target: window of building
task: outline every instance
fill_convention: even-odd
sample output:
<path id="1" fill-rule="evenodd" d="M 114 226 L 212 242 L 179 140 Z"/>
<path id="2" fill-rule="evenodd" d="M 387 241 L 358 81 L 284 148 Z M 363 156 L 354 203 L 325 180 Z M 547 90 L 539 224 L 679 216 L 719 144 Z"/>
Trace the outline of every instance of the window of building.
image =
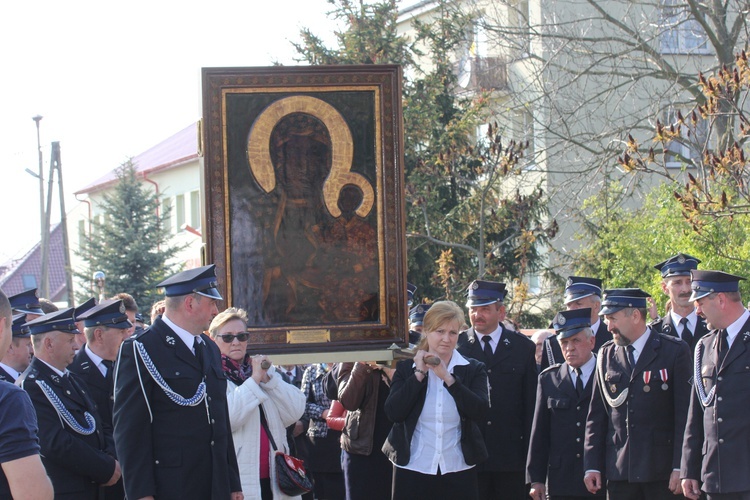
<path id="1" fill-rule="evenodd" d="M 693 162 L 702 160 L 702 152 L 707 145 L 708 137 L 708 122 L 700 119 L 694 127 L 686 124 L 681 126 L 681 132 L 680 136 L 669 142 L 665 163 L 668 168 L 681 168 L 684 166 L 691 167 L 695 166 Z M 679 127 L 676 111 L 672 107 L 664 112 L 664 124 L 668 127 L 673 124 L 675 128 Z"/>
<path id="2" fill-rule="evenodd" d="M 710 53 L 707 36 L 703 28 L 693 16 L 687 3 L 682 0 L 662 0 L 660 23 L 660 44 L 662 53 L 685 54 L 693 53 L 702 54 Z"/>
<path id="3" fill-rule="evenodd" d="M 200 195 L 199 191 L 195 190 L 190 193 L 190 226 L 196 229 L 201 229 L 201 216 Z"/>
<path id="4" fill-rule="evenodd" d="M 174 215 L 176 223 L 176 230 L 178 231 L 182 230 L 182 228 L 186 221 L 185 194 L 180 194 L 175 197 L 175 206 Z"/>

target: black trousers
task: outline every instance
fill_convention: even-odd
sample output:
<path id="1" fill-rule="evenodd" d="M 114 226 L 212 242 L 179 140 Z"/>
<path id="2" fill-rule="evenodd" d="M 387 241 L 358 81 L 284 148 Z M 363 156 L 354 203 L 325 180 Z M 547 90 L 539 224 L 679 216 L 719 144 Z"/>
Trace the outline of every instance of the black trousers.
<path id="1" fill-rule="evenodd" d="M 639 483 L 633 483 L 626 481 L 616 481 L 608 480 L 607 487 L 608 499 L 613 500 L 675 500 L 685 497 L 674 495 L 669 489 L 669 480 Z"/>
<path id="2" fill-rule="evenodd" d="M 511 471 L 507 472 L 499 471 L 483 471 L 478 473 L 479 497 L 482 500 L 528 500 L 529 489 L 525 482 L 525 475 L 524 471 Z"/>
<path id="3" fill-rule="evenodd" d="M 750 491 L 744 491 L 746 492 L 726 493 L 710 493 L 706 494 L 707 500 L 750 500 Z"/>
<path id="4" fill-rule="evenodd" d="M 442 499 L 449 500 L 459 499 L 464 500 L 478 500 L 477 475 L 475 468 L 453 473 L 441 474 L 439 470 L 437 475 L 424 474 L 394 466 L 392 500 L 438 500 Z"/>

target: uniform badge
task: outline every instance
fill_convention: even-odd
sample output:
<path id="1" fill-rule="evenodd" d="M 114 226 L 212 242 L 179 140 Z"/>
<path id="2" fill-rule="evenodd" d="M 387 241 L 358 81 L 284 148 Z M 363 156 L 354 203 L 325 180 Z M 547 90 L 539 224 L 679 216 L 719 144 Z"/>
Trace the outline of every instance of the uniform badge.
<path id="1" fill-rule="evenodd" d="M 617 385 L 613 384 L 611 385 L 610 386 L 610 391 L 613 393 L 615 393 L 617 389 L 616 390 L 616 386 Z"/>
<path id="2" fill-rule="evenodd" d="M 506 338 L 504 340 L 503 338 L 503 342 L 506 346 L 510 345 L 510 341 Z"/>
<path id="3" fill-rule="evenodd" d="M 124 314 L 126 311 L 124 304 L 121 303 L 119 308 L 119 312 L 122 314 Z"/>
<path id="4" fill-rule="evenodd" d="M 56 383 L 60 383 L 60 379 L 58 375 L 54 374 L 49 377 Z"/>
<path id="5" fill-rule="evenodd" d="M 555 318 L 554 322 L 561 326 L 564 326 L 566 322 L 566 318 L 560 313 L 558 313 Z"/>
<path id="6" fill-rule="evenodd" d="M 743 332 L 743 342 L 748 342 L 750 339 L 750 332 Z"/>
<path id="7" fill-rule="evenodd" d="M 479 284 L 475 281 L 471 284 L 471 289 L 473 290 L 477 290 L 479 288 Z"/>
<path id="8" fill-rule="evenodd" d="M 650 392 L 651 389 L 649 383 L 650 383 L 651 375 L 651 371 L 644 371 L 643 376 L 644 385 L 643 390 L 645 392 Z"/>
<path id="9" fill-rule="evenodd" d="M 677 261 L 679 262 L 677 263 L 684 264 L 686 261 L 684 255 L 679 255 Z"/>
<path id="10" fill-rule="evenodd" d="M 566 288 L 567 288 L 571 287 L 574 283 L 572 279 L 573 278 L 568 278 L 567 282 L 566 283 Z"/>
<path id="11" fill-rule="evenodd" d="M 669 387 L 667 383 L 668 379 L 668 370 L 665 368 L 659 370 L 662 382 L 661 389 L 665 391 L 667 391 Z"/>
<path id="12" fill-rule="evenodd" d="M 171 336 L 166 336 L 166 341 L 170 346 L 174 346 L 175 344 L 175 339 Z"/>

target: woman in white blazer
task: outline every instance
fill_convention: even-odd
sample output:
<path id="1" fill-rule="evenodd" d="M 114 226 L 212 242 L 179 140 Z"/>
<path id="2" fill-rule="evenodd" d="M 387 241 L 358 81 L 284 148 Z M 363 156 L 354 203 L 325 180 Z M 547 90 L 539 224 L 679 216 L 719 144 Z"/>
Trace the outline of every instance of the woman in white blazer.
<path id="1" fill-rule="evenodd" d="M 266 500 L 296 498 L 284 495 L 277 487 L 273 456 L 274 452 L 261 422 L 262 414 L 275 443 L 279 450 L 289 453 L 285 428 L 296 423 L 305 410 L 305 398 L 303 393 L 293 385 L 285 382 L 273 365 L 265 370 L 260 366 L 265 356 L 248 357 L 246 353 L 248 337 L 246 312 L 242 309 L 230 308 L 215 316 L 209 327 L 210 337 L 216 342 L 221 352 L 222 366 L 227 377 L 227 398 L 230 422 L 244 497 Z"/>

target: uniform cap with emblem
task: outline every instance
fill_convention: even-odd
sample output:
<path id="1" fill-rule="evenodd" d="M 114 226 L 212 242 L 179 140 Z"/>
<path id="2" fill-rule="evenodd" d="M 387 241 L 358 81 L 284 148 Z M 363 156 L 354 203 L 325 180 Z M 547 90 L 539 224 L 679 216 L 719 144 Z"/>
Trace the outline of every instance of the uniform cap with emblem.
<path id="1" fill-rule="evenodd" d="M 500 302 L 504 300 L 506 293 L 506 285 L 502 283 L 488 281 L 476 280 L 469 285 L 467 292 L 467 307 L 477 307 Z"/>
<path id="2" fill-rule="evenodd" d="M 597 278 L 582 277 L 574 276 L 569 276 L 566 283 L 565 291 L 564 304 L 567 304 L 589 296 L 595 295 L 601 298 L 602 292 L 602 280 Z"/>
<path id="3" fill-rule="evenodd" d="M 570 337 L 576 334 L 586 328 L 590 328 L 591 324 L 591 308 L 580 308 L 582 309 L 568 310 L 558 312 L 553 321 L 553 325 L 557 335 L 558 339 L 562 339 Z"/>
<path id="4" fill-rule="evenodd" d="M 75 321 L 73 316 L 74 308 L 68 308 L 50 313 L 35 319 L 25 324 L 30 330 L 30 335 L 42 334 L 53 331 L 61 331 L 66 333 L 75 334 L 80 333 L 76 326 Z"/>
<path id="5" fill-rule="evenodd" d="M 89 299 L 75 308 L 73 315 L 75 321 L 79 321 L 81 315 L 95 306 L 96 306 L 96 300 L 93 298 L 89 298 Z"/>
<path id="6" fill-rule="evenodd" d="M 659 270 L 663 278 L 675 276 L 690 276 L 692 270 L 696 269 L 698 264 L 702 261 L 694 257 L 687 254 L 679 253 L 654 266 L 655 269 Z"/>
<path id="7" fill-rule="evenodd" d="M 739 280 L 745 280 L 746 278 L 719 271 L 711 270 L 691 270 L 691 285 L 692 293 L 689 300 L 693 302 L 713 293 L 722 292 L 739 292 Z"/>
<path id="8" fill-rule="evenodd" d="M 26 320 L 26 316 L 25 312 L 20 314 L 14 315 L 12 317 L 12 336 L 15 338 L 28 338 L 30 335 L 30 330 L 28 326 L 25 326 Z"/>
<path id="9" fill-rule="evenodd" d="M 416 291 L 418 287 L 416 285 L 407 282 L 407 305 L 410 306 L 413 304 L 414 300 L 414 296 Z"/>
<path id="10" fill-rule="evenodd" d="M 41 307 L 38 297 L 36 288 L 32 288 L 8 297 L 13 312 L 19 313 L 45 315 L 45 314 Z"/>
<path id="11" fill-rule="evenodd" d="M 419 304 L 410 310 L 409 321 L 412 326 L 422 326 L 425 314 L 430 308 L 432 304 Z"/>
<path id="12" fill-rule="evenodd" d="M 102 326 L 110 328 L 123 329 L 127 329 L 132 326 L 125 312 L 126 310 L 122 300 L 118 299 L 116 300 L 106 300 L 76 317 L 76 321 L 84 321 L 84 327 L 93 327 Z"/>
<path id="13" fill-rule="evenodd" d="M 643 309 L 647 308 L 647 298 L 652 296 L 639 288 L 619 288 L 605 290 L 602 302 L 602 308 L 599 314 L 601 316 L 609 314 L 613 314 L 618 311 L 625 308 L 636 308 Z"/>
<path id="14" fill-rule="evenodd" d="M 215 272 L 215 264 L 208 265 L 180 272 L 156 285 L 157 288 L 164 288 L 167 297 L 180 296 L 188 295 L 194 293 L 214 299 L 221 300 L 222 298 L 217 288 L 218 284 L 217 278 Z"/>

